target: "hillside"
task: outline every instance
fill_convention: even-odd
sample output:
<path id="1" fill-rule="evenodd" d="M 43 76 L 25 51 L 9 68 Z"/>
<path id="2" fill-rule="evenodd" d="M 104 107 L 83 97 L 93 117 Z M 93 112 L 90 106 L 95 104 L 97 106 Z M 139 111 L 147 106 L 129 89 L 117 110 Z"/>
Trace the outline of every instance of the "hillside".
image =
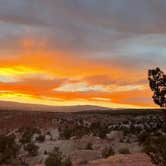
<path id="1" fill-rule="evenodd" d="M 9 110 L 26 111 L 38 111 L 55 112 L 72 112 L 83 111 L 87 111 L 92 110 L 90 111 L 97 110 L 107 110 L 110 108 L 96 106 L 90 105 L 84 105 L 68 106 L 51 106 L 45 105 L 33 104 L 21 103 L 6 101 L 0 101 L 0 110 Z"/>

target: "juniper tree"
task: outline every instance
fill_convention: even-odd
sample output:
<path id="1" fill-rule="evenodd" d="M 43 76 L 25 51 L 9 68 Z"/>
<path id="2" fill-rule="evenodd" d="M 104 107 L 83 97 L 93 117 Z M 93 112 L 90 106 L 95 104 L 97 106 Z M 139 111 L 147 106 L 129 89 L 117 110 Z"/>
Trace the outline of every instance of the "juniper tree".
<path id="1" fill-rule="evenodd" d="M 149 83 L 151 89 L 154 93 L 152 97 L 155 103 L 156 104 L 163 108 L 166 108 L 166 75 L 157 67 L 156 69 L 152 69 L 148 71 L 148 75 Z"/>

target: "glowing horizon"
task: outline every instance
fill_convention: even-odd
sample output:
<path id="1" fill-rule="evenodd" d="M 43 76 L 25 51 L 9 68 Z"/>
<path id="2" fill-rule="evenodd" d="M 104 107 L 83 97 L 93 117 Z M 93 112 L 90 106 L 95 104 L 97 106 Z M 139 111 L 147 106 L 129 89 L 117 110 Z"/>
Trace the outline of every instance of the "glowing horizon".
<path id="1" fill-rule="evenodd" d="M 131 75 L 130 78 L 125 79 L 127 71 L 125 71 L 119 67 L 114 66 L 114 71 L 110 66 L 105 66 L 100 63 L 96 63 L 91 62 L 90 65 L 83 61 L 84 59 L 79 60 L 75 59 L 76 63 L 76 67 L 72 62 L 66 62 L 64 58 L 61 64 L 57 63 L 55 59 L 55 54 L 58 56 L 56 53 L 51 55 L 43 56 L 48 52 L 46 51 L 35 54 L 36 53 L 32 53 L 35 57 L 27 55 L 18 57 L 14 59 L 3 58 L 4 63 L 2 67 L 0 67 L 0 100 L 11 101 L 26 103 L 40 104 L 60 106 L 75 105 L 93 105 L 109 107 L 114 108 L 142 108 L 153 107 L 153 104 L 136 103 L 128 101 L 122 101 L 133 97 L 133 95 L 137 94 L 137 97 L 150 96 L 150 92 L 146 84 L 139 84 L 137 79 Z M 115 80 L 120 80 L 119 85 Z M 134 73 L 138 76 L 140 75 L 139 71 L 138 73 Z M 39 58 L 42 62 L 37 63 Z M 30 61 L 36 63 L 26 63 Z M 8 63 L 5 64 L 6 59 Z M 117 71 L 119 74 L 115 75 Z"/>

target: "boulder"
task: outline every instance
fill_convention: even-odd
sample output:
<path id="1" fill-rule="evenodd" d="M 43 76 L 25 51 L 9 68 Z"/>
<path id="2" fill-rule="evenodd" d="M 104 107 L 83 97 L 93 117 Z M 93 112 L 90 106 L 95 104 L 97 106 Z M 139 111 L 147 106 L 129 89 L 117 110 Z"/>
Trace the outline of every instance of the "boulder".
<path id="1" fill-rule="evenodd" d="M 52 129 L 50 132 L 51 135 L 53 140 L 58 140 L 60 136 L 59 130 L 57 129 Z"/>

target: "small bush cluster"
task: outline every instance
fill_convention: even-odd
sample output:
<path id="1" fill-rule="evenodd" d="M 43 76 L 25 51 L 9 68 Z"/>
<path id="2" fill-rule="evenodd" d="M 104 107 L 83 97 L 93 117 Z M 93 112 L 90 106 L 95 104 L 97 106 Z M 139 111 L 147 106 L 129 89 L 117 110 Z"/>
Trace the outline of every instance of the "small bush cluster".
<path id="1" fill-rule="evenodd" d="M 55 147 L 53 151 L 50 153 L 49 154 L 48 158 L 46 159 L 45 164 L 47 166 L 72 166 L 72 163 L 70 159 L 69 158 L 65 158 L 61 152 L 60 153 L 59 148 Z"/>
<path id="2" fill-rule="evenodd" d="M 87 135 L 90 133 L 88 128 L 83 126 L 76 126 L 73 128 L 67 128 L 67 127 L 62 130 L 60 135 L 62 139 L 69 139 L 74 136 L 78 137 L 76 138 L 81 138 L 82 136 Z"/>
<path id="3" fill-rule="evenodd" d="M 0 165 L 3 164 L 10 164 L 14 161 L 12 160 L 15 160 L 17 156 L 17 154 L 19 151 L 19 147 L 15 141 L 15 137 L 14 135 L 8 136 L 1 135 L 0 138 Z"/>
<path id="4" fill-rule="evenodd" d="M 22 138 L 20 140 L 21 143 L 24 144 L 31 143 L 33 135 L 36 133 L 39 134 L 41 134 L 40 130 L 36 128 L 23 128 L 25 129 L 20 129 L 20 130 L 23 134 L 22 133 Z"/>
<path id="5" fill-rule="evenodd" d="M 37 156 L 39 147 L 37 146 L 33 143 L 29 143 L 25 145 L 24 150 L 27 151 L 30 156 Z"/>

